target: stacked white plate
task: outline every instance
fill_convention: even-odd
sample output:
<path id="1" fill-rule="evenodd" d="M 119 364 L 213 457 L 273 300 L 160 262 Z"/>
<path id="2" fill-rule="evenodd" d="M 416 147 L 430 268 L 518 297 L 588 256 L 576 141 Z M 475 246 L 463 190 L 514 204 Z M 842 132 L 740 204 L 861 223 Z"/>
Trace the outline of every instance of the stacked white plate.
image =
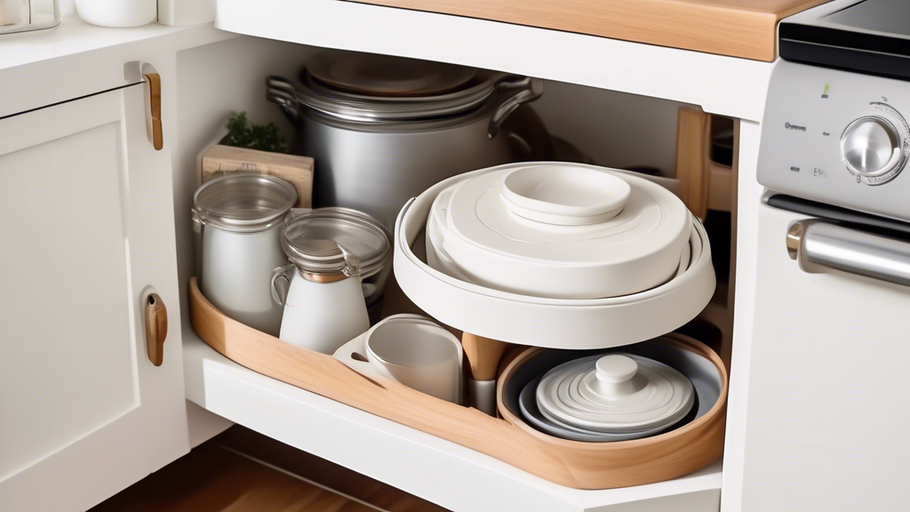
<path id="1" fill-rule="evenodd" d="M 682 201 L 665 188 L 642 178 L 597 167 L 563 163 L 536 163 L 481 174 L 448 187 L 435 198 L 427 224 L 427 254 L 431 266 L 461 280 L 504 291 L 538 297 L 569 299 L 590 299 L 628 295 L 654 288 L 685 271 L 689 266 L 692 217 Z"/>

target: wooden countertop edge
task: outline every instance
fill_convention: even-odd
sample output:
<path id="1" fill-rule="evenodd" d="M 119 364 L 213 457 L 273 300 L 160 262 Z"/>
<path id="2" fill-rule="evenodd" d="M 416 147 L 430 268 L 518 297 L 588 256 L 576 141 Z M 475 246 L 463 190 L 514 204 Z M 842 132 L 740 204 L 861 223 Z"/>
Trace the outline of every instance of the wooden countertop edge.
<path id="1" fill-rule="evenodd" d="M 808 0 L 780 11 L 743 9 L 730 6 L 660 0 L 567 0 L 556 3 L 545 0 L 348 0 L 353 2 L 431 12 L 572 32 L 682 49 L 769 62 L 776 58 L 776 25 L 783 18 L 823 3 L 829 0 Z"/>

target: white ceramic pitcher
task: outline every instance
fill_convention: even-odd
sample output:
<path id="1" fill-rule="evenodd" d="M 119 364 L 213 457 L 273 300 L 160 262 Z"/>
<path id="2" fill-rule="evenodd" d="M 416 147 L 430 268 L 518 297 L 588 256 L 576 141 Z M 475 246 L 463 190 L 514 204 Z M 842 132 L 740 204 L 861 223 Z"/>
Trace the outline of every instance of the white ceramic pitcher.
<path id="1" fill-rule="evenodd" d="M 271 282 L 271 290 L 274 301 L 284 306 L 279 338 L 288 343 L 330 355 L 340 346 L 369 329 L 369 321 L 362 283 L 362 275 L 371 276 L 379 273 L 388 260 L 391 249 L 389 238 L 385 229 L 370 217 L 347 210 L 314 210 L 288 221 L 281 233 L 281 245 L 291 265 L 274 269 Z"/>
<path id="2" fill-rule="evenodd" d="M 336 274 L 314 274 L 302 272 L 296 265 L 292 264 L 275 269 L 272 280 L 273 299 L 284 306 L 279 339 L 303 348 L 327 354 L 331 354 L 345 343 L 369 329 L 370 325 L 359 274 L 356 270 L 340 271 Z M 282 289 L 287 289 L 286 295 Z"/>

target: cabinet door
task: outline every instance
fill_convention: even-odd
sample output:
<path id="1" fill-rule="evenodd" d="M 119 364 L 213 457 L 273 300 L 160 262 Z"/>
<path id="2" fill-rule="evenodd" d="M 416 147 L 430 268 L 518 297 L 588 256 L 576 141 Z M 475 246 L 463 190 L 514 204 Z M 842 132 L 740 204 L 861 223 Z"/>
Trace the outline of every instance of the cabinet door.
<path id="1" fill-rule="evenodd" d="M 149 85 L 140 82 L 120 89 L 0 119 L 0 326 L 0 510 L 85 510 L 189 451 L 183 383 L 170 158 L 167 151 L 155 151 L 149 137 Z M 157 292 L 171 314 L 161 367 L 150 363 L 146 343 L 146 305 L 151 292 Z"/>

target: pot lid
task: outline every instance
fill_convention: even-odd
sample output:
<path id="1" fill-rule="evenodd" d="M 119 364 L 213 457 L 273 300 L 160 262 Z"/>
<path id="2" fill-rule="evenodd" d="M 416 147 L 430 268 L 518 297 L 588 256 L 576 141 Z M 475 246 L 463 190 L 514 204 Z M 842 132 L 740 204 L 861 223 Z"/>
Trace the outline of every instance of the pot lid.
<path id="1" fill-rule="evenodd" d="M 282 230 L 281 239 L 282 246 L 288 258 L 301 272 L 319 275 L 360 275 L 365 278 L 378 273 L 387 264 L 390 256 L 391 244 L 387 231 L 382 225 L 366 214 L 352 210 L 339 208 L 323 208 L 304 213 L 290 220 Z"/>
<path id="2" fill-rule="evenodd" d="M 483 174 L 458 184 L 449 198 L 445 224 L 454 235 L 485 251 L 546 265 L 606 265 L 619 264 L 664 251 L 672 251 L 677 260 L 688 240 L 691 229 L 691 218 L 685 204 L 669 190 L 644 179 L 599 168 L 562 163 L 543 163 Z"/>
<path id="3" fill-rule="evenodd" d="M 381 55 L 376 55 L 333 50 L 320 52 L 307 62 L 307 69 L 311 77 L 328 86 L 347 93 L 384 97 L 419 97 L 443 94 L 461 88 L 479 72 L 473 68 L 436 62 Z"/>
<path id="4" fill-rule="evenodd" d="M 197 219 L 204 224 L 211 225 L 223 230 L 235 232 L 256 232 L 268 229 L 281 222 L 297 200 L 296 188 L 288 182 L 277 177 L 255 174 L 230 174 L 208 181 L 195 191 L 193 211 Z"/>
<path id="5" fill-rule="evenodd" d="M 654 431 L 669 427 L 681 420 L 692 408 L 695 398 L 693 384 L 682 374 L 666 364 L 634 354 L 612 353 L 587 357 L 567 362 L 547 372 L 541 380 L 537 390 L 537 403 L 541 413 L 554 422 L 594 432 L 619 433 Z"/>
<path id="6" fill-rule="evenodd" d="M 407 59 L 369 55 L 350 57 L 344 52 L 331 52 L 315 57 L 302 72 L 300 83 L 295 89 L 296 101 L 320 113 L 342 120 L 373 124 L 432 119 L 452 116 L 475 110 L 485 103 L 498 90 L 516 89 L 529 87 L 530 79 L 526 77 Z M 366 60 L 384 61 L 385 66 L 372 67 Z M 393 75 L 394 70 L 401 71 L 400 75 Z"/>

